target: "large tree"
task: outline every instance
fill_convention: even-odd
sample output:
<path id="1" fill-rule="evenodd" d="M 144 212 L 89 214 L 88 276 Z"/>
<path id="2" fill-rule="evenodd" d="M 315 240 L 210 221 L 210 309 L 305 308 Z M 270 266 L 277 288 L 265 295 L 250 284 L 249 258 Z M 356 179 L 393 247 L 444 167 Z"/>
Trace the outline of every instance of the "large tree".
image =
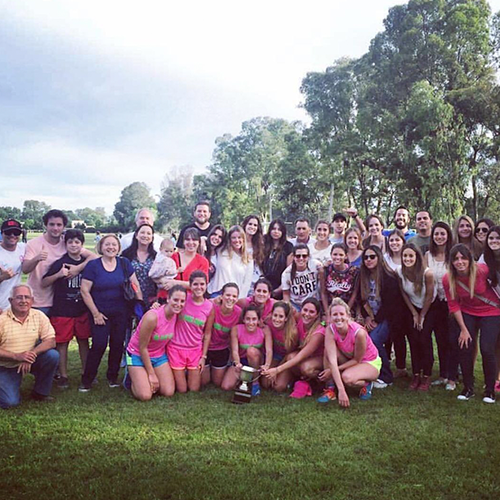
<path id="1" fill-rule="evenodd" d="M 134 182 L 123 189 L 120 196 L 120 200 L 115 204 L 115 208 L 113 214 L 122 230 L 129 230 L 134 228 L 134 223 L 136 212 L 141 208 L 148 208 L 156 211 L 156 202 L 150 193 L 150 189 L 144 182 Z"/>

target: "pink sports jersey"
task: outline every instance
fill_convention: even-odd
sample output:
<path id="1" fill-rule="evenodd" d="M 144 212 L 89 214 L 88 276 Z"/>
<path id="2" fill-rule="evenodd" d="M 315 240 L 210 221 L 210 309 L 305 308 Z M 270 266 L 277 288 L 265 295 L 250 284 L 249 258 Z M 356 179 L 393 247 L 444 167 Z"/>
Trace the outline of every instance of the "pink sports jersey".
<path id="1" fill-rule="evenodd" d="M 249 333 L 246 328 L 243 324 L 237 325 L 238 342 L 239 346 L 239 354 L 240 358 L 246 358 L 246 352 L 249 347 L 254 347 L 258 349 L 263 350 L 264 346 L 264 333 L 261 328 L 257 328 L 254 333 Z"/>
<path id="2" fill-rule="evenodd" d="M 222 315 L 222 308 L 220 305 L 214 304 L 215 315 L 210 344 L 209 346 L 209 350 L 221 350 L 229 348 L 230 344 L 230 334 L 232 327 L 239 323 L 238 322 L 241 314 L 241 308 L 235 304 L 233 311 L 228 315 Z"/>
<path id="3" fill-rule="evenodd" d="M 288 353 L 285 346 L 284 329 L 278 329 L 273 325 L 271 321 L 267 325 L 271 331 L 273 343 L 273 354 L 276 354 L 280 356 L 284 356 Z"/>
<path id="4" fill-rule="evenodd" d="M 193 301 L 191 294 L 188 294 L 184 308 L 177 321 L 174 337 L 171 342 L 171 346 L 183 349 L 201 349 L 203 344 L 204 329 L 206 322 L 213 308 L 213 303 L 206 298 L 202 303 L 198 304 Z"/>
<path id="5" fill-rule="evenodd" d="M 336 327 L 332 323 L 331 327 L 334 334 L 334 339 L 338 348 L 348 359 L 352 359 L 354 357 L 355 343 L 356 336 L 359 330 L 363 328 L 361 325 L 355 322 L 350 322 L 349 324 L 347 333 L 345 339 L 340 335 Z M 366 350 L 361 362 L 369 362 L 375 360 L 378 356 L 378 351 L 371 338 L 367 334 L 366 339 Z"/>
<path id="6" fill-rule="evenodd" d="M 302 348 L 304 347 L 304 342 L 307 336 L 307 332 L 302 317 L 297 322 L 297 327 L 299 342 L 299 347 Z M 314 357 L 323 356 L 324 348 L 324 344 L 325 328 L 321 323 L 313 333 L 313 335 L 319 334 L 323 336 L 322 342 L 320 346 L 310 357 Z"/>
<path id="7" fill-rule="evenodd" d="M 157 324 L 152 334 L 147 348 L 150 358 L 161 357 L 165 352 L 167 343 L 173 338 L 177 319 L 177 315 L 174 314 L 172 318 L 167 319 L 164 312 L 165 306 L 159 308 L 150 310 L 157 314 Z M 126 350 L 131 354 L 138 355 L 140 356 L 139 344 L 140 330 L 143 320 L 142 318 L 131 338 Z"/>
<path id="8" fill-rule="evenodd" d="M 269 298 L 264 305 L 261 314 L 261 319 L 264 321 L 267 317 L 271 315 L 273 307 L 273 306 L 276 301 L 275 299 Z M 258 306 L 260 309 L 260 305 L 255 302 L 255 298 L 253 296 L 251 297 L 247 297 L 246 299 L 247 305 L 253 304 L 254 305 Z"/>

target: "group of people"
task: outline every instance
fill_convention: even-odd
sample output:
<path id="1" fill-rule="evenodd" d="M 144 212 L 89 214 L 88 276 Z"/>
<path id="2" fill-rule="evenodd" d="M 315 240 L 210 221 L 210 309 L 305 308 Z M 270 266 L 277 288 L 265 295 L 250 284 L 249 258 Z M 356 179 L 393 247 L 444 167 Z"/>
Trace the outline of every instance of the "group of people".
<path id="1" fill-rule="evenodd" d="M 349 393 L 369 400 L 373 388 L 386 389 L 396 377 L 409 377 L 408 390 L 426 392 L 434 385 L 456 390 L 460 367 L 464 386 L 457 399 L 468 400 L 474 396 L 474 368 L 480 346 L 485 384 L 483 402 L 495 403 L 495 391 L 500 391 L 500 227 L 486 217 L 474 223 L 468 216 L 459 217 L 451 227 L 443 221 L 434 222 L 426 209 L 416 213 L 416 231 L 410 229 L 410 215 L 406 207 L 398 207 L 393 218 L 394 228 L 385 229 L 383 219 L 374 213 L 363 221 L 354 207 L 334 215 L 332 221 L 318 220 L 313 230 L 307 218 L 296 219 L 293 238 L 288 238 L 286 224 L 279 219 L 271 221 L 265 234 L 259 217 L 251 214 L 230 229 L 210 222 L 210 204 L 204 201 L 195 205 L 193 222 L 182 229 L 177 242 L 154 233 L 154 216 L 148 208 L 137 211 L 135 231 L 120 238 L 113 234 L 101 235 L 95 253 L 85 249 L 83 232 L 67 228 L 66 214 L 53 209 L 44 216 L 45 233 L 23 245 L 19 240 L 23 230 L 19 221 L 7 220 L 1 225 L 0 262 L 0 371 L 0 408 L 18 405 L 22 376 L 31 371 L 36 380 L 32 395 L 37 400 L 49 400 L 53 381 L 62 389 L 69 387 L 67 363 L 69 342 L 76 336 L 81 362 L 80 392 L 91 392 L 104 353 L 109 346 L 107 381 L 110 387 L 119 387 L 120 364 L 126 363 L 125 385 L 138 400 L 150 400 L 154 395 L 171 396 L 176 392 L 197 391 L 210 382 L 224 390 L 234 390 L 244 364 L 259 369 L 260 376 L 251 389 L 258 396 L 262 388 L 282 392 L 291 389 L 290 397 L 301 398 L 323 391 L 318 402 L 338 401 L 341 406 L 349 406 Z M 433 381 L 433 334 L 437 342 L 440 375 Z M 410 347 L 411 375 L 406 370 L 407 339 Z M 29 274 L 27 284 L 21 284 L 21 273 Z"/>

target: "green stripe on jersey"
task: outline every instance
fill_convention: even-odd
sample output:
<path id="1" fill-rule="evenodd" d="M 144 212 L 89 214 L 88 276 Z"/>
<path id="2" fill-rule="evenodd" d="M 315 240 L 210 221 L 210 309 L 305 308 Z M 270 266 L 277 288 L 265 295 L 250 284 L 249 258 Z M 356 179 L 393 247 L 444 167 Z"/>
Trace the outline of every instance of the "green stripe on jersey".
<path id="1" fill-rule="evenodd" d="M 205 321 L 203 320 L 198 319 L 192 316 L 187 315 L 183 315 L 183 319 L 187 322 L 193 324 L 194 324 L 197 326 L 202 326 L 202 328 L 205 324 Z"/>
<path id="2" fill-rule="evenodd" d="M 225 327 L 222 325 L 218 323 L 214 323 L 213 327 L 216 331 L 217 330 L 227 333 L 230 332 L 231 328 Z"/>

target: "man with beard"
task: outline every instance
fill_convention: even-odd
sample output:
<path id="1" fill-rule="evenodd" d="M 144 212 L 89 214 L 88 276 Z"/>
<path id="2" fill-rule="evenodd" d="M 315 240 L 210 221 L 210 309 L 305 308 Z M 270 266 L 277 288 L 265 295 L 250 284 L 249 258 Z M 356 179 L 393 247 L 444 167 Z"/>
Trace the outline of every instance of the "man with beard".
<path id="1" fill-rule="evenodd" d="M 212 226 L 209 221 L 211 214 L 209 201 L 199 201 L 196 205 L 193 213 L 194 221 L 191 223 L 183 227 L 177 240 L 177 248 L 184 248 L 184 232 L 189 228 L 193 228 L 197 229 L 200 235 L 203 249 L 205 247 L 205 243 Z"/>
<path id="2" fill-rule="evenodd" d="M 395 227 L 403 232 L 405 237 L 405 242 L 416 235 L 416 232 L 412 229 L 409 228 L 410 221 L 410 217 L 409 212 L 407 208 L 403 206 L 399 206 L 396 210 L 394 215 L 393 220 Z M 383 235 L 387 237 L 392 231 L 391 229 L 383 230 Z"/>
<path id="3" fill-rule="evenodd" d="M 417 235 L 412 237 L 408 242 L 412 243 L 419 247 L 423 255 L 429 249 L 431 233 L 432 223 L 432 218 L 430 212 L 426 210 L 418 211 L 416 218 Z"/>

